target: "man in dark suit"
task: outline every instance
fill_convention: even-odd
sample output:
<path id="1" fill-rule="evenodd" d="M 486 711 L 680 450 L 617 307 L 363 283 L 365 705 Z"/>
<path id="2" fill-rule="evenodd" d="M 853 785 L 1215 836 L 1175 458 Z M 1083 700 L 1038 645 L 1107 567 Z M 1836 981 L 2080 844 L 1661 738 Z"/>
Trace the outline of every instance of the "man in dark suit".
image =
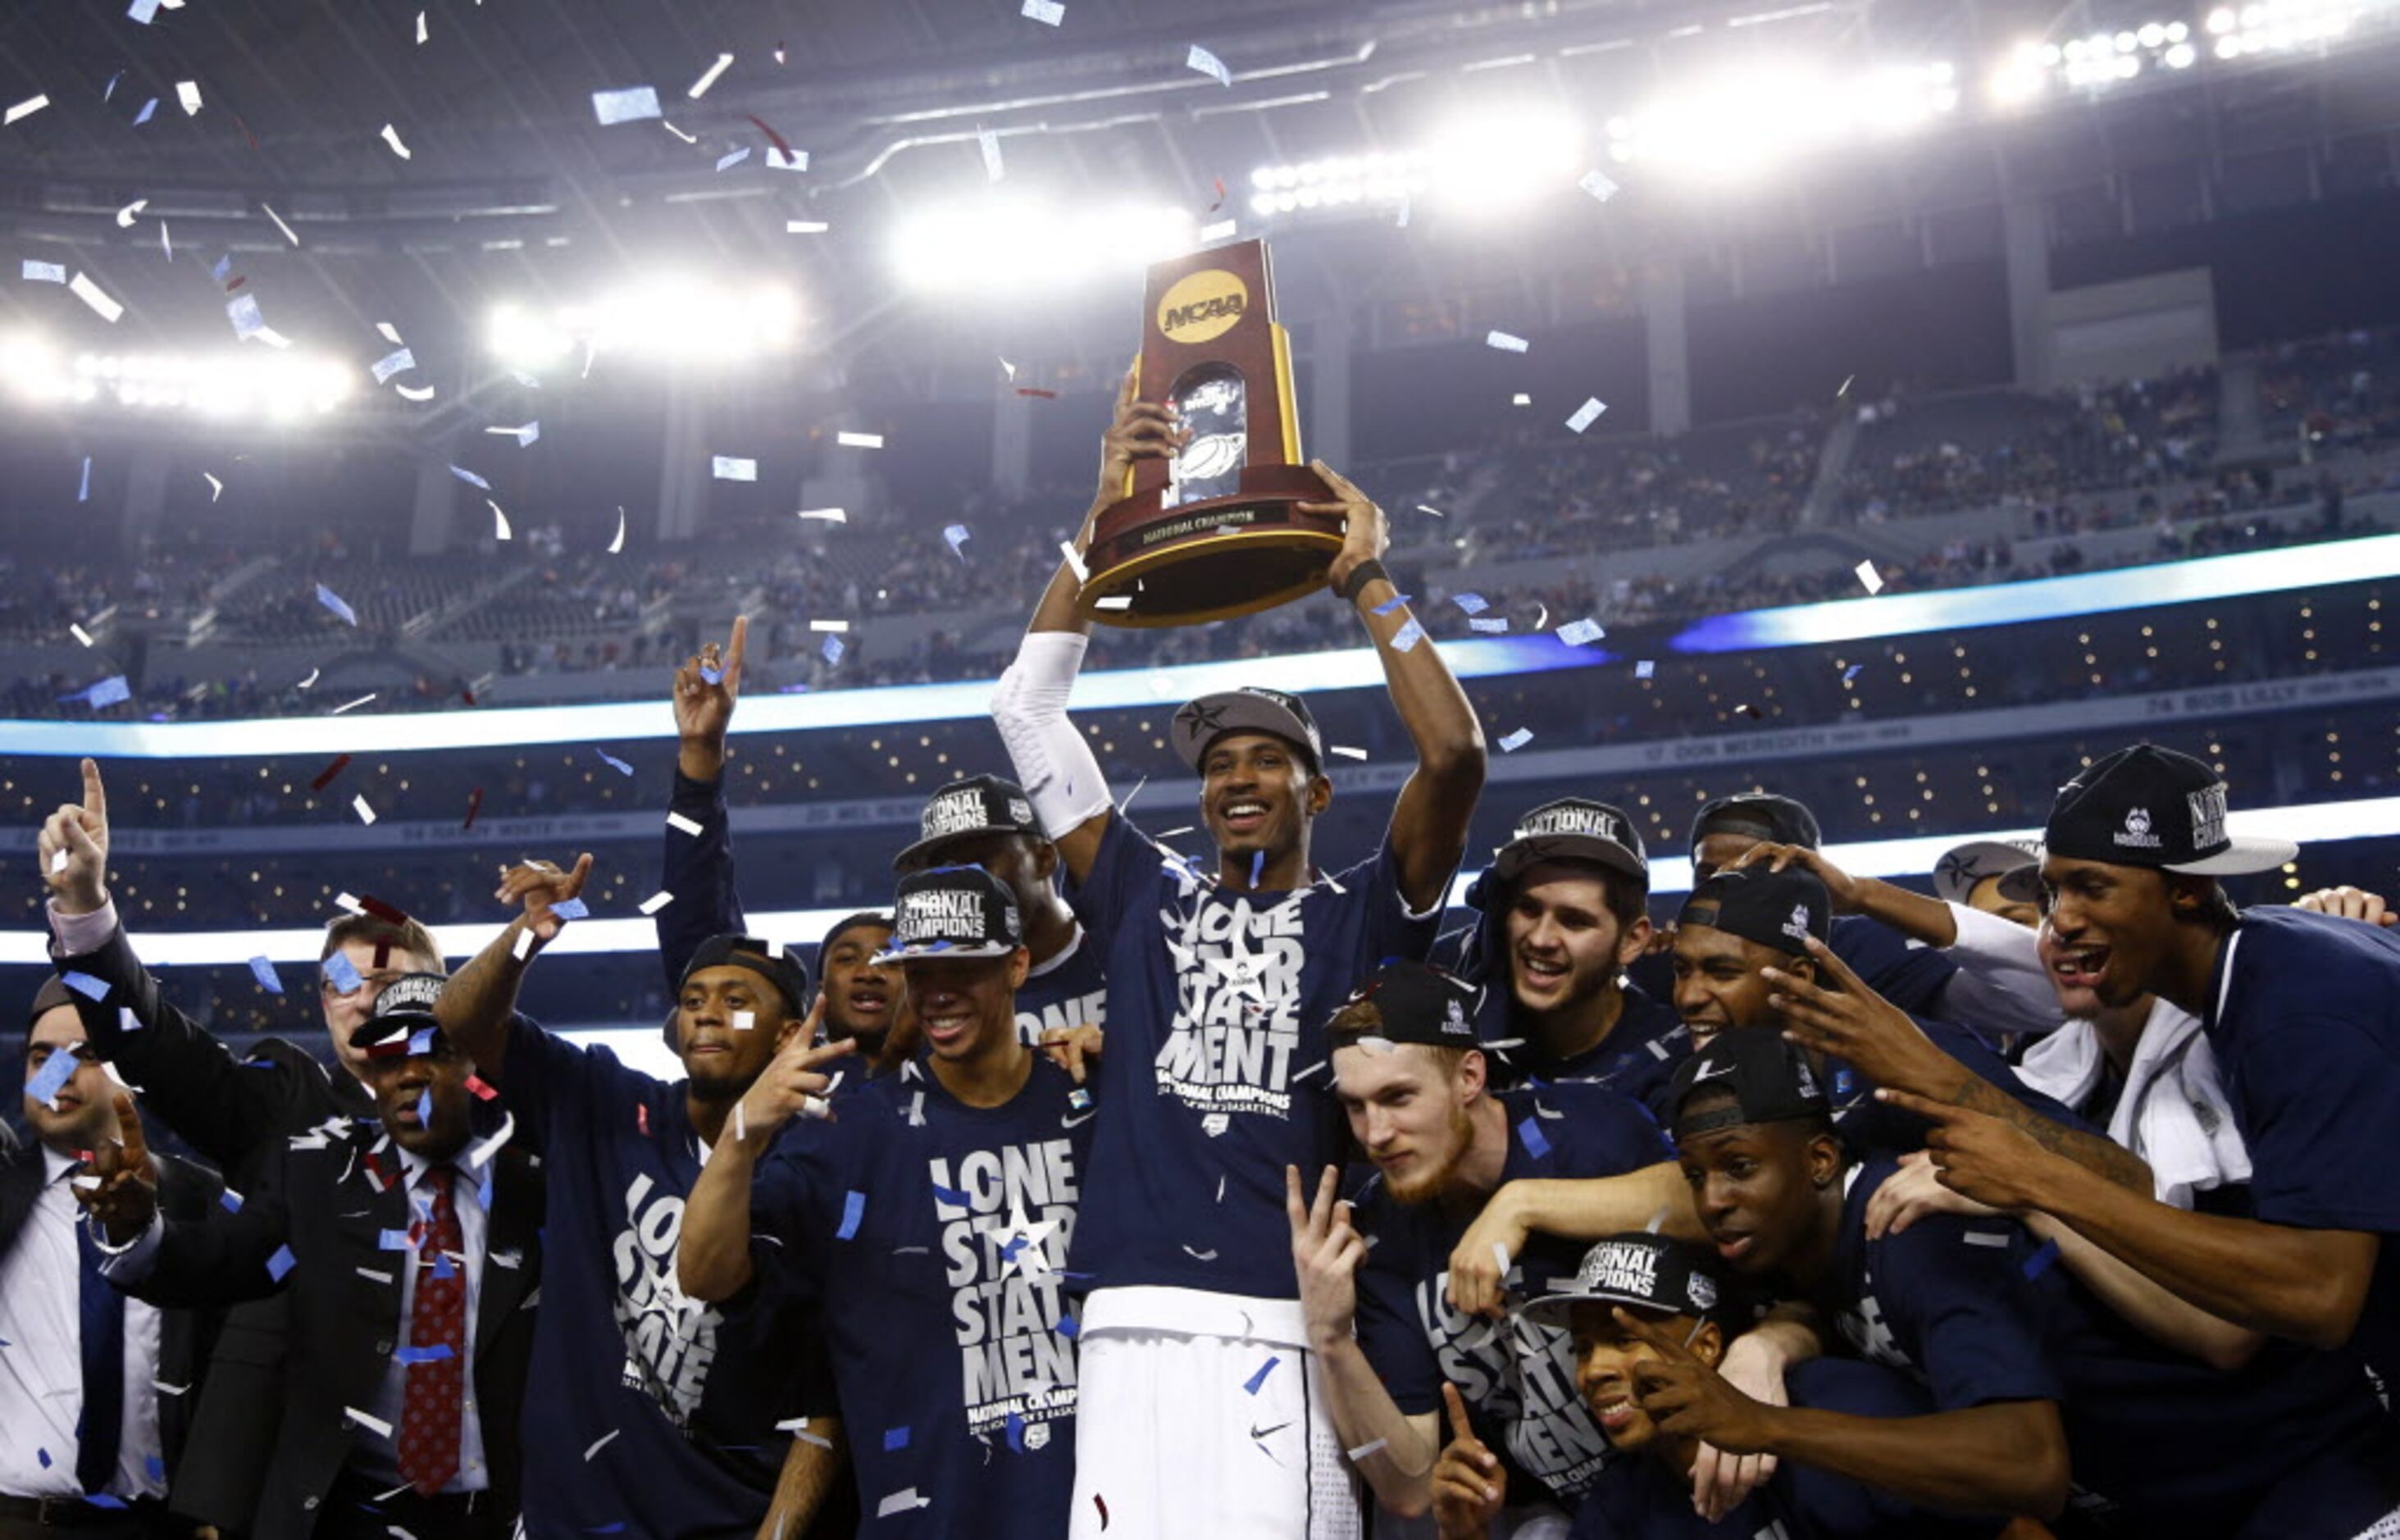
<path id="1" fill-rule="evenodd" d="M 61 971 L 80 973 L 102 988 L 73 995 L 92 1049 L 132 1083 L 149 1088 L 145 1108 L 190 1148 L 218 1166 L 237 1192 L 255 1187 L 290 1136 L 335 1116 L 374 1117 L 374 1104 L 362 1083 L 364 1056 L 350 1044 L 384 985 L 402 972 L 442 973 L 441 953 L 431 934 L 413 920 L 350 913 L 329 926 L 323 946 L 319 1000 L 332 1068 L 300 1044 L 267 1039 L 244 1061 L 164 1001 L 119 924 L 105 887 L 108 830 L 105 793 L 96 764 L 82 761 L 83 800 L 60 805 L 45 822 L 37 840 L 40 870 L 49 889 L 53 955 Z M 169 1501 L 175 1511 L 230 1533 L 249 1531 L 276 1442 L 287 1316 L 280 1294 L 227 1311 L 193 1417 L 189 1457 L 176 1472 Z"/>
<path id="2" fill-rule="evenodd" d="M 500 1540 L 517 1516 L 519 1424 L 531 1343 L 543 1190 L 531 1157 L 508 1144 L 510 1126 L 476 1138 L 472 1125 L 474 1066 L 453 1049 L 432 1014 L 443 979 L 409 974 L 385 988 L 359 1041 L 380 1048 L 366 1065 L 377 1122 L 332 1122 L 293 1137 L 239 1211 L 192 1224 L 158 1217 L 138 1124 L 127 1124 L 122 1153 L 102 1152 L 102 1189 L 89 1200 L 107 1223 L 109 1278 L 135 1296 L 162 1303 L 225 1302 L 285 1291 L 291 1313 L 277 1444 L 252 1528 L 260 1540 L 381 1540 L 396 1527 L 419 1540 Z"/>
<path id="3" fill-rule="evenodd" d="M 183 1452 L 197 1365 L 205 1360 L 211 1315 L 124 1301 L 100 1276 L 101 1253 L 78 1218 L 76 1187 L 91 1180 L 90 1154 L 119 1136 L 116 1099 L 124 1098 L 123 1115 L 138 1130 L 140 1115 L 89 1049 L 67 986 L 53 978 L 34 996 L 25 1057 L 24 1115 L 35 1141 L 0 1155 L 0 1540 L 18 1540 L 64 1527 L 113 1540 L 157 1540 L 193 1529 L 169 1520 L 163 1500 L 168 1477 Z M 158 1205 L 181 1222 L 198 1221 L 218 1202 L 223 1187 L 204 1167 L 172 1157 L 157 1159 Z"/>

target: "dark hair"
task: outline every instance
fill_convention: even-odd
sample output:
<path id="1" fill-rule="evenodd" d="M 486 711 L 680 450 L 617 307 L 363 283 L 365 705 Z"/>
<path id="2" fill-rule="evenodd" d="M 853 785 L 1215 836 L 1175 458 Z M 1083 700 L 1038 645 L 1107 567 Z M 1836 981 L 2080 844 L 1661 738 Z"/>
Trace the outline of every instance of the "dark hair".
<path id="1" fill-rule="evenodd" d="M 433 973 L 447 975 L 443 953 L 430 930 L 412 917 L 394 922 L 371 914 L 347 914 L 328 923 L 320 954 L 320 962 L 351 941 L 363 943 L 383 950 L 405 952 L 427 962 Z"/>

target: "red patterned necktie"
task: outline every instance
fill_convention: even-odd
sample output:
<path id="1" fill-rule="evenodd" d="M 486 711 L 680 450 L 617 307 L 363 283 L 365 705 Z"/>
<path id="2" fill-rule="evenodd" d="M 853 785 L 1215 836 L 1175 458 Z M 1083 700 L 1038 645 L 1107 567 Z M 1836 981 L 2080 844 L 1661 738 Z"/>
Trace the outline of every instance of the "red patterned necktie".
<path id="1" fill-rule="evenodd" d="M 408 1344 L 420 1351 L 446 1346 L 451 1351 L 436 1359 L 414 1358 L 405 1369 L 405 1392 L 398 1451 L 400 1474 L 420 1495 L 438 1493 L 459 1468 L 465 1357 L 466 1284 L 463 1233 L 451 1198 L 456 1169 L 447 1165 L 428 1168 L 423 1179 L 431 1193 L 430 1211 L 420 1235 Z"/>

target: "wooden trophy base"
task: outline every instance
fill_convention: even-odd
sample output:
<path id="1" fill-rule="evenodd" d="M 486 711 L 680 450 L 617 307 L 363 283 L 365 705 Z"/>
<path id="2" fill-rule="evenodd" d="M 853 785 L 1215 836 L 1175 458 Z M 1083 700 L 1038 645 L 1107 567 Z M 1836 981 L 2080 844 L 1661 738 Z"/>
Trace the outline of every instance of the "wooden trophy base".
<path id="1" fill-rule="evenodd" d="M 1299 503 L 1335 501 L 1330 488 L 1306 466 L 1270 464 L 1243 468 L 1239 493 L 1162 510 L 1160 490 L 1142 491 L 1102 511 L 1097 519 L 1077 608 L 1096 623 L 1132 628 L 1161 628 L 1202 623 L 1261 611 L 1323 589 L 1330 565 L 1343 544 L 1343 515 L 1302 511 Z M 1130 603 L 1101 605 L 1113 598 Z"/>

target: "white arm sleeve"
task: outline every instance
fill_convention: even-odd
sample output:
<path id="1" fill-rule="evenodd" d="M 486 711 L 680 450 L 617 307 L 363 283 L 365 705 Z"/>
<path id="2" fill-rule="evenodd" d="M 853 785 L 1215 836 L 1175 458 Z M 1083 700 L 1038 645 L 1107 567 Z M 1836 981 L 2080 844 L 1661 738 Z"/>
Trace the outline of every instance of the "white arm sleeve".
<path id="1" fill-rule="evenodd" d="M 2057 1029 L 2064 1015 L 2050 978 L 2039 961 L 2036 932 L 2001 917 L 1953 902 L 1948 905 L 1957 935 L 1947 953 L 1960 968 L 1943 991 L 1943 1008 L 1949 1017 L 1987 1030 L 2043 1034 Z"/>
<path id="2" fill-rule="evenodd" d="M 1016 659 L 1000 678 L 991 702 L 992 714 L 1014 767 L 1044 830 L 1056 838 L 1112 807 L 1111 792 L 1086 738 L 1069 721 L 1066 706 L 1088 646 L 1088 636 L 1070 632 L 1031 632 L 1025 637 Z"/>

